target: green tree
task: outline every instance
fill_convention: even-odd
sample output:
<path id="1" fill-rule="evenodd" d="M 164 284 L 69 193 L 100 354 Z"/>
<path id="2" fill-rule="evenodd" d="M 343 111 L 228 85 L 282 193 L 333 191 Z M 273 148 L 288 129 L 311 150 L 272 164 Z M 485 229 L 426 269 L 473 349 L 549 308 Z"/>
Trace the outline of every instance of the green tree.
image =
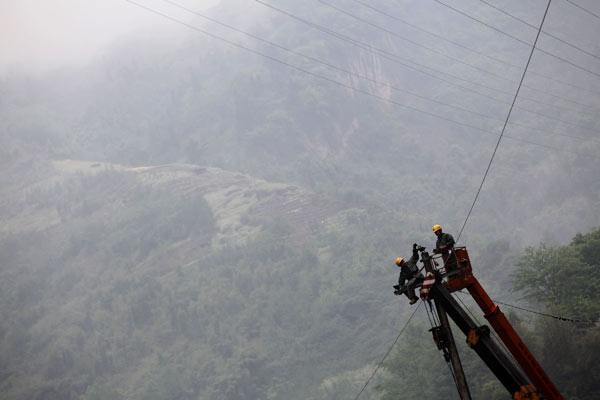
<path id="1" fill-rule="evenodd" d="M 576 235 L 570 244 L 565 246 L 548 246 L 542 243 L 538 248 L 530 247 L 526 249 L 513 274 L 514 290 L 524 294 L 527 299 L 544 307 L 547 311 L 581 319 L 597 320 L 600 310 L 600 259 L 599 255 L 600 227 L 588 233 Z M 534 328 L 538 339 L 531 344 L 535 355 L 566 399 L 596 399 L 600 397 L 600 365 L 597 360 L 598 350 L 600 346 L 600 328 L 593 322 L 575 324 L 570 322 L 544 318 L 536 321 Z"/>
<path id="2" fill-rule="evenodd" d="M 598 252 L 600 229 L 597 229 L 586 235 L 578 235 L 569 246 L 549 246 L 542 244 L 538 247 L 527 247 L 523 256 L 517 264 L 517 268 L 512 275 L 514 291 L 523 293 L 528 300 L 538 302 L 551 309 L 571 314 L 580 318 L 597 319 L 600 313 L 600 266 Z"/>

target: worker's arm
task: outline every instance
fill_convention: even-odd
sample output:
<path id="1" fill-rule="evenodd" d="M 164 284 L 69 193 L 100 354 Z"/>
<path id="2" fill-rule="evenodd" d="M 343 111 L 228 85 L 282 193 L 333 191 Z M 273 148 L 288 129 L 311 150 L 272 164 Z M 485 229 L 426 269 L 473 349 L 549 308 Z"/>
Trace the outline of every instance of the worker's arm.
<path id="1" fill-rule="evenodd" d="M 410 260 L 410 262 L 412 262 L 416 264 L 418 262 L 419 258 L 418 250 L 417 249 L 418 247 L 416 243 L 414 243 L 413 246 L 413 251 L 412 256 Z"/>

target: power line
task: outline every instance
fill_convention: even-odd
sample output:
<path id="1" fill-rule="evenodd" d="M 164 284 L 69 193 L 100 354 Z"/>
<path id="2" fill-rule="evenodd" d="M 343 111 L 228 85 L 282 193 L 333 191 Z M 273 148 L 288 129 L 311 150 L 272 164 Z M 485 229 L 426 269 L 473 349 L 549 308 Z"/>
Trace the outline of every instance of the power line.
<path id="1" fill-rule="evenodd" d="M 568 86 L 572 88 L 585 91 L 600 96 L 600 91 L 597 91 L 592 89 L 588 87 L 579 86 L 572 83 L 561 80 L 555 77 L 553 77 L 534 71 L 529 71 L 530 76 L 531 75 L 535 75 L 542 78 L 552 81 L 554 83 L 559 83 L 563 85 Z M 591 107 L 588 105 L 586 105 L 586 107 Z M 527 87 L 529 86 L 524 86 Z"/>
<path id="2" fill-rule="evenodd" d="M 239 32 L 244 33 L 252 37 L 298 55 L 305 57 L 311 60 L 352 75 L 357 76 L 383 86 L 413 95 L 417 97 L 486 118 L 497 121 L 503 121 L 497 118 L 459 107 L 414 93 L 346 70 L 287 48 L 284 47 L 229 26 L 178 5 L 178 6 L 212 21 L 231 28 Z M 360 43 L 354 40 L 315 24 L 275 7 L 257 0 L 260 3 L 266 6 L 320 30 L 343 40 L 347 38 L 351 44 Z M 541 144 L 524 139 L 505 135 L 506 138 L 557 151 L 587 157 L 598 158 L 592 155 L 582 154 L 544 144 Z M 563 133 L 550 133 L 545 130 L 513 122 L 510 125 L 533 130 L 552 136 L 561 136 L 585 140 L 592 140 L 597 141 L 598 139 L 590 137 L 585 137 Z M 515 107 L 526 112 L 570 125 L 581 127 L 589 131 L 587 127 L 574 123 L 566 121 L 521 107 Z M 478 129 L 487 133 L 494 133 L 486 130 Z M 491 97 L 480 94 L 482 96 L 495 100 Z M 172 4 L 176 4 L 170 1 L 164 0 Z M 371 50 L 369 46 L 363 48 Z M 431 76 L 442 79 L 433 75 Z M 474 128 L 470 124 L 469 127 Z"/>
<path id="3" fill-rule="evenodd" d="M 599 19 L 600 19 L 600 16 L 583 7 L 576 3 L 570 0 L 564 0 L 571 4 L 586 12 L 595 17 Z"/>
<path id="4" fill-rule="evenodd" d="M 502 93 L 508 93 L 503 91 L 480 83 L 474 82 L 420 63 L 402 57 L 396 54 L 359 41 L 299 17 L 293 14 L 259 0 L 254 0 L 257 2 L 276 11 L 281 13 L 321 31 L 355 46 L 410 69 L 417 71 L 426 75 L 442 81 L 448 84 L 485 98 L 504 104 L 510 104 L 472 89 L 458 84 L 410 65 L 405 64 L 399 61 L 400 60 L 416 65 L 422 68 L 428 69 L 447 76 L 475 85 L 479 86 Z"/>
<path id="5" fill-rule="evenodd" d="M 482 21 L 481 21 L 474 17 L 458 9 L 446 4 L 439 0 L 432 0 L 460 14 L 481 24 L 501 34 L 511 38 L 516 41 L 525 45 L 531 48 L 531 44 L 523 40 L 504 31 Z"/>
<path id="6" fill-rule="evenodd" d="M 493 299 L 492 298 L 492 302 L 503 305 L 523 311 L 535 314 L 542 316 L 551 318 L 563 321 L 577 323 L 593 323 L 596 321 L 578 319 L 569 317 L 565 317 L 546 313 L 541 312 L 510 304 L 506 303 Z M 459 290 L 457 293 L 466 295 L 470 295 L 470 294 Z M 458 297 L 457 297 L 461 302 L 463 301 Z"/>
<path id="7" fill-rule="evenodd" d="M 364 23 L 375 28 L 406 41 L 414 45 L 425 49 L 429 51 L 447 58 L 451 60 L 470 67 L 484 73 L 486 73 L 509 82 L 513 82 L 513 81 L 503 76 L 464 61 L 446 54 L 437 50 L 414 41 L 385 28 L 366 20 L 347 11 L 323 0 L 317 0 L 321 3 L 341 13 Z"/>
<path id="8" fill-rule="evenodd" d="M 327 32 L 328 29 L 303 19 L 269 4 L 256 0 L 257 2 L 273 9 L 283 14 L 309 25 L 326 33 L 339 35 L 341 40 L 355 40 L 333 31 Z M 599 95 L 600 93 L 589 88 L 580 86 L 543 74 L 533 71 L 528 73 L 541 77 L 545 79 L 550 80 L 554 83 L 559 83 L 576 89 L 590 92 Z M 464 79 L 454 75 L 450 74 L 425 66 L 425 68 L 428 68 L 440 73 L 451 76 L 457 79 L 503 93 L 507 93 L 504 91 L 478 83 Z M 593 108 L 591 106 L 558 96 L 550 94 L 549 92 L 541 91 L 536 89 L 541 92 L 563 100 L 589 108 Z M 583 112 L 565 107 L 561 107 L 552 105 L 553 107 L 560 108 L 580 113 L 584 113 Z M 402 58 L 392 53 L 388 53 L 394 56 L 417 65 L 421 65 L 414 62 L 414 61 Z M 522 68 L 516 65 L 508 64 L 516 68 Z M 384 50 L 376 49 L 381 52 L 385 52 Z M 524 87 L 529 87 L 528 85 L 524 85 Z"/>
<path id="9" fill-rule="evenodd" d="M 131 0 L 123 0 L 134 5 L 165 18 L 199 32 L 218 40 L 222 41 L 238 48 L 243 49 L 253 54 L 263 57 L 272 61 L 312 76 L 337 85 L 364 95 L 370 96 L 389 103 L 445 121 L 468 128 L 497 136 L 495 132 L 448 118 L 395 101 L 369 92 L 313 72 L 249 48 L 240 44 L 224 38 L 182 21 Z M 592 155 L 575 153 L 567 150 L 533 142 L 514 137 L 510 137 L 514 140 L 545 148 L 550 148 L 556 151 L 569 153 L 584 157 L 598 158 Z"/>
<path id="10" fill-rule="evenodd" d="M 584 320 L 578 319 L 559 316 L 532 310 L 517 306 L 505 303 L 496 300 L 492 300 L 496 303 L 500 304 L 527 312 L 555 319 L 568 322 L 581 323 L 592 323 L 595 321 L 588 320 Z"/>
<path id="11" fill-rule="evenodd" d="M 441 101 L 409 91 L 384 82 L 379 81 L 373 78 L 350 71 L 327 62 L 302 53 L 257 36 L 248 32 L 241 30 L 230 25 L 219 21 L 169 0 L 162 1 L 175 6 L 220 25 L 235 31 L 241 33 L 261 42 L 268 44 L 283 50 L 302 57 L 319 64 L 324 65 L 335 70 L 357 77 L 387 88 L 412 95 L 413 96 L 458 110 L 476 115 L 481 117 L 499 121 L 503 121 L 494 117 L 471 110 L 465 108 Z M 523 125 L 515 124 L 515 126 L 521 126 L 528 129 L 538 130 L 538 128 L 531 127 Z M 587 138 L 579 138 L 584 140 Z"/>
<path id="12" fill-rule="evenodd" d="M 597 113 L 597 109 L 593 106 L 583 103 L 558 95 L 556 95 L 548 91 L 536 88 L 526 84 L 523 84 L 523 87 L 528 89 L 534 91 L 547 95 L 554 98 L 558 99 L 575 104 L 582 107 L 586 107 L 589 110 L 593 110 Z M 562 106 L 558 106 L 546 103 L 539 100 L 527 97 L 521 96 L 521 98 L 538 103 L 538 104 L 549 105 L 556 108 L 561 109 L 578 112 L 580 111 L 574 109 Z"/>
<path id="13" fill-rule="evenodd" d="M 123 0 L 175 22 L 219 40 L 223 41 L 229 44 L 270 60 L 293 69 L 297 70 L 306 74 L 326 81 L 357 92 L 369 96 L 376 98 L 395 105 L 439 119 L 476 130 L 497 135 L 497 133 L 481 128 L 445 117 L 408 105 L 403 104 L 384 97 L 366 91 L 325 76 L 307 70 L 303 68 L 252 49 L 199 28 L 143 5 L 131 0 Z"/>
<path id="14" fill-rule="evenodd" d="M 496 10 L 532 28 L 537 29 L 537 27 L 518 17 L 490 3 L 485 0 L 479 0 L 479 1 Z M 558 41 L 584 53 L 599 60 L 600 60 L 600 57 L 566 41 L 546 31 L 541 31 L 546 35 L 553 38 Z"/>
<path id="15" fill-rule="evenodd" d="M 440 0 L 432 0 L 458 13 L 483 25 L 493 30 L 511 38 L 519 42 L 531 47 L 530 44 L 510 34 L 497 28 L 478 19 L 464 12 L 445 3 Z M 549 52 L 540 48 L 535 48 L 540 52 L 550 56 L 561 61 L 595 76 L 600 78 L 600 74 L 590 70 L 582 66 L 572 62 L 555 54 Z"/>
<path id="16" fill-rule="evenodd" d="M 600 161 L 600 158 L 594 155 L 590 154 L 584 154 L 552 146 L 535 142 L 529 141 L 529 140 L 507 135 L 505 133 L 504 138 L 510 139 L 524 143 L 528 143 L 528 144 L 560 152 L 571 154 L 580 157 L 592 158 Z"/>
<path id="17" fill-rule="evenodd" d="M 265 39 L 222 22 L 179 4 L 170 0 L 163 0 L 163 1 L 207 20 L 225 27 L 234 31 L 245 35 L 259 41 L 270 45 L 328 67 L 335 70 L 360 78 L 390 89 L 409 94 L 416 97 L 468 113 L 492 120 L 503 122 L 501 119 L 448 103 L 427 97 L 377 80 L 345 69 L 286 47 Z M 546 135 L 568 137 L 583 140 L 599 140 L 594 138 L 588 138 L 570 134 L 562 133 L 550 133 L 545 130 L 538 128 L 516 123 L 510 123 L 512 125 L 527 129 L 538 131 Z"/>
<path id="18" fill-rule="evenodd" d="M 329 3 L 323 0 L 317 0 L 321 3 L 341 13 L 382 31 L 406 41 L 414 45 L 425 49 L 459 63 L 508 82 L 518 84 L 519 82 L 488 70 L 448 55 L 444 53 L 421 44 L 378 25 L 372 23 L 362 18 Z M 531 90 L 539 92 L 566 101 L 571 102 L 580 106 L 589 107 L 588 105 L 581 103 L 547 92 L 547 91 L 525 85 L 523 85 Z M 477 83 L 479 85 L 505 94 L 512 95 L 512 92 L 503 91 L 503 90 Z M 536 99 L 521 96 L 521 98 L 527 99 L 533 102 L 548 105 L 548 104 Z"/>
<path id="19" fill-rule="evenodd" d="M 568 121 L 555 117 L 536 111 L 525 108 L 521 106 L 516 106 L 515 108 L 529 113 L 535 115 L 543 117 L 550 120 L 563 123 L 569 125 L 585 129 L 585 130 L 596 133 L 598 132 L 591 130 L 585 126 L 580 124 Z M 520 99 L 524 99 L 521 96 Z"/>
<path id="20" fill-rule="evenodd" d="M 486 54 L 477 50 L 473 49 L 458 42 L 449 39 L 441 35 L 423 28 L 419 26 L 406 21 L 400 18 L 363 1 L 359 0 L 351 0 L 363 6 L 379 13 L 413 28 L 419 30 L 439 39 L 445 41 L 461 48 L 469 51 L 492 60 L 514 68 L 522 68 L 511 63 L 506 61 Z"/>
<path id="21" fill-rule="evenodd" d="M 503 128 L 495 147 L 482 180 L 472 204 L 458 236 L 457 241 L 459 240 L 470 216 L 475 205 L 487 176 L 500 143 L 503 136 L 515 103 L 517 98 L 523 81 L 526 75 L 528 67 L 532 58 L 538 40 L 547 14 L 552 0 L 549 0 L 540 25 L 526 65 L 522 75 L 521 80 L 514 97 L 513 102 L 510 108 Z"/>
<path id="22" fill-rule="evenodd" d="M 559 136 L 571 138 L 585 141 L 590 140 L 600 142 L 600 138 L 590 137 L 586 137 L 559 132 L 549 132 L 543 129 L 539 128 L 532 127 L 514 122 L 509 122 L 510 126 L 514 126 L 539 132 L 547 136 Z M 502 122 L 503 121 L 494 117 L 493 120 Z M 492 117 L 487 117 L 491 119 Z"/>
<path id="23" fill-rule="evenodd" d="M 416 71 L 439 80 L 448 84 L 489 100 L 490 100 L 506 105 L 511 104 L 462 85 L 456 83 L 431 73 L 399 61 L 402 60 L 420 67 L 431 70 L 443 75 L 449 76 L 462 81 L 506 94 L 513 94 L 486 85 L 464 79 L 460 77 L 413 61 L 402 57 L 398 55 L 362 42 L 314 23 L 289 12 L 272 5 L 259 0 L 254 0 L 258 3 L 274 10 L 295 20 L 312 27 L 338 39 L 371 53 L 375 54 L 390 61 L 402 66 Z M 515 108 L 555 121 L 584 128 L 584 129 L 589 130 L 588 128 L 583 126 L 519 106 Z M 531 101 L 556 108 L 572 111 L 595 118 L 595 115 L 593 116 L 583 112 L 569 108 L 546 104 L 535 100 L 529 100 Z M 522 95 L 520 98 L 525 99 Z"/>
<path id="24" fill-rule="evenodd" d="M 418 306 L 415 309 L 411 315 L 390 347 L 386 353 L 364 385 L 360 391 L 354 399 L 354 400 L 358 400 L 358 399 L 368 385 L 390 353 L 393 348 L 396 344 L 412 319 L 423 302 L 419 302 Z"/>
<path id="25" fill-rule="evenodd" d="M 221 22 L 173 2 L 168 0 L 163 0 L 166 2 L 202 17 L 206 19 L 263 42 L 321 64 L 333 69 L 367 80 L 379 85 L 398 91 L 402 92 L 439 104 L 489 119 L 502 122 L 503 120 L 477 112 L 424 96 L 376 80 L 347 70 L 315 58 L 277 44 L 231 26 Z M 549 133 L 545 130 L 516 123 L 510 123 L 512 125 L 541 132 L 547 135 L 554 136 L 561 136 L 585 140 L 598 140 L 594 138 L 586 137 L 563 133 Z M 516 107 L 522 110 L 537 115 L 560 122 L 589 130 L 586 126 L 566 121 L 524 108 Z"/>
<path id="26" fill-rule="evenodd" d="M 379 56 L 404 67 L 416 71 L 444 82 L 450 85 L 488 99 L 503 103 L 502 101 L 467 87 L 458 84 L 423 70 L 399 61 L 400 60 L 416 65 L 422 68 L 428 69 L 469 83 L 487 88 L 491 90 L 497 90 L 497 89 L 483 85 L 479 83 L 473 82 L 434 68 L 402 57 L 396 54 L 359 41 L 350 37 L 302 18 L 296 15 L 264 2 L 260 0 L 254 0 L 258 3 L 274 10 L 280 13 L 314 28 L 334 37 L 366 51 Z"/>
<path id="27" fill-rule="evenodd" d="M 509 66 L 515 68 L 520 68 L 522 67 L 509 62 L 486 54 L 477 50 L 471 48 L 431 31 L 425 29 L 400 18 L 385 11 L 375 7 L 360 0 L 351 0 L 353 1 L 390 18 L 396 20 L 414 28 L 427 33 L 439 39 L 455 45 L 464 49 L 492 60 Z M 592 89 L 576 85 L 535 71 L 529 71 L 529 73 L 555 82 L 581 90 L 583 90 L 600 95 L 600 92 L 592 90 Z M 490 3 L 485 3 L 487 4 L 493 7 Z M 527 23 L 525 21 L 519 20 L 522 22 Z M 556 39 L 560 40 L 562 39 L 556 38 Z M 535 28 L 532 24 L 531 26 Z"/>
<path id="28" fill-rule="evenodd" d="M 449 39 L 444 36 L 423 28 L 409 22 L 372 5 L 360 0 L 351 0 L 365 7 L 409 26 L 433 36 L 437 38 L 469 51 L 499 63 L 515 68 L 522 68 L 522 67 L 496 57 L 491 56 L 455 41 Z M 551 77 L 534 71 L 529 71 L 529 73 L 561 84 L 582 90 L 588 91 L 595 94 L 600 95 L 600 93 L 585 87 L 578 86 L 568 82 L 560 80 L 555 77 Z"/>

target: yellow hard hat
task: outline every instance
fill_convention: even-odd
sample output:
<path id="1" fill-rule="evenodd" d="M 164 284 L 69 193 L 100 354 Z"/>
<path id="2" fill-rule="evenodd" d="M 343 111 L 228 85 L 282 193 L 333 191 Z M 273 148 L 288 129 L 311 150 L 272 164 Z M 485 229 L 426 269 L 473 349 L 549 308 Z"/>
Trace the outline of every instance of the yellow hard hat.
<path id="1" fill-rule="evenodd" d="M 438 230 L 442 230 L 442 227 L 439 225 L 434 225 L 433 228 L 433 232 L 437 232 Z"/>
<path id="2" fill-rule="evenodd" d="M 396 259 L 396 265 L 399 266 L 400 266 L 401 262 L 402 264 L 403 258 L 400 258 L 400 257 Z"/>

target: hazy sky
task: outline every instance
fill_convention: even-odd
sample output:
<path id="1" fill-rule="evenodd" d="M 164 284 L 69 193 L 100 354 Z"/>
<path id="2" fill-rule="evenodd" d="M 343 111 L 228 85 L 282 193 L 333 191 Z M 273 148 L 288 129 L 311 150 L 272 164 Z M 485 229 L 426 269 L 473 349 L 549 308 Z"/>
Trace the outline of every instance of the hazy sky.
<path id="1" fill-rule="evenodd" d="M 37 71 L 65 65 L 80 65 L 86 63 L 103 48 L 120 37 L 134 31 L 141 29 L 188 33 L 183 27 L 139 8 L 123 0 L 0 0 L 0 75 L 16 70 Z M 160 0 L 133 0 L 187 21 L 191 21 L 193 16 L 184 14 Z M 198 11 L 202 11 L 218 3 L 220 0 L 178 0 L 179 3 Z"/>

